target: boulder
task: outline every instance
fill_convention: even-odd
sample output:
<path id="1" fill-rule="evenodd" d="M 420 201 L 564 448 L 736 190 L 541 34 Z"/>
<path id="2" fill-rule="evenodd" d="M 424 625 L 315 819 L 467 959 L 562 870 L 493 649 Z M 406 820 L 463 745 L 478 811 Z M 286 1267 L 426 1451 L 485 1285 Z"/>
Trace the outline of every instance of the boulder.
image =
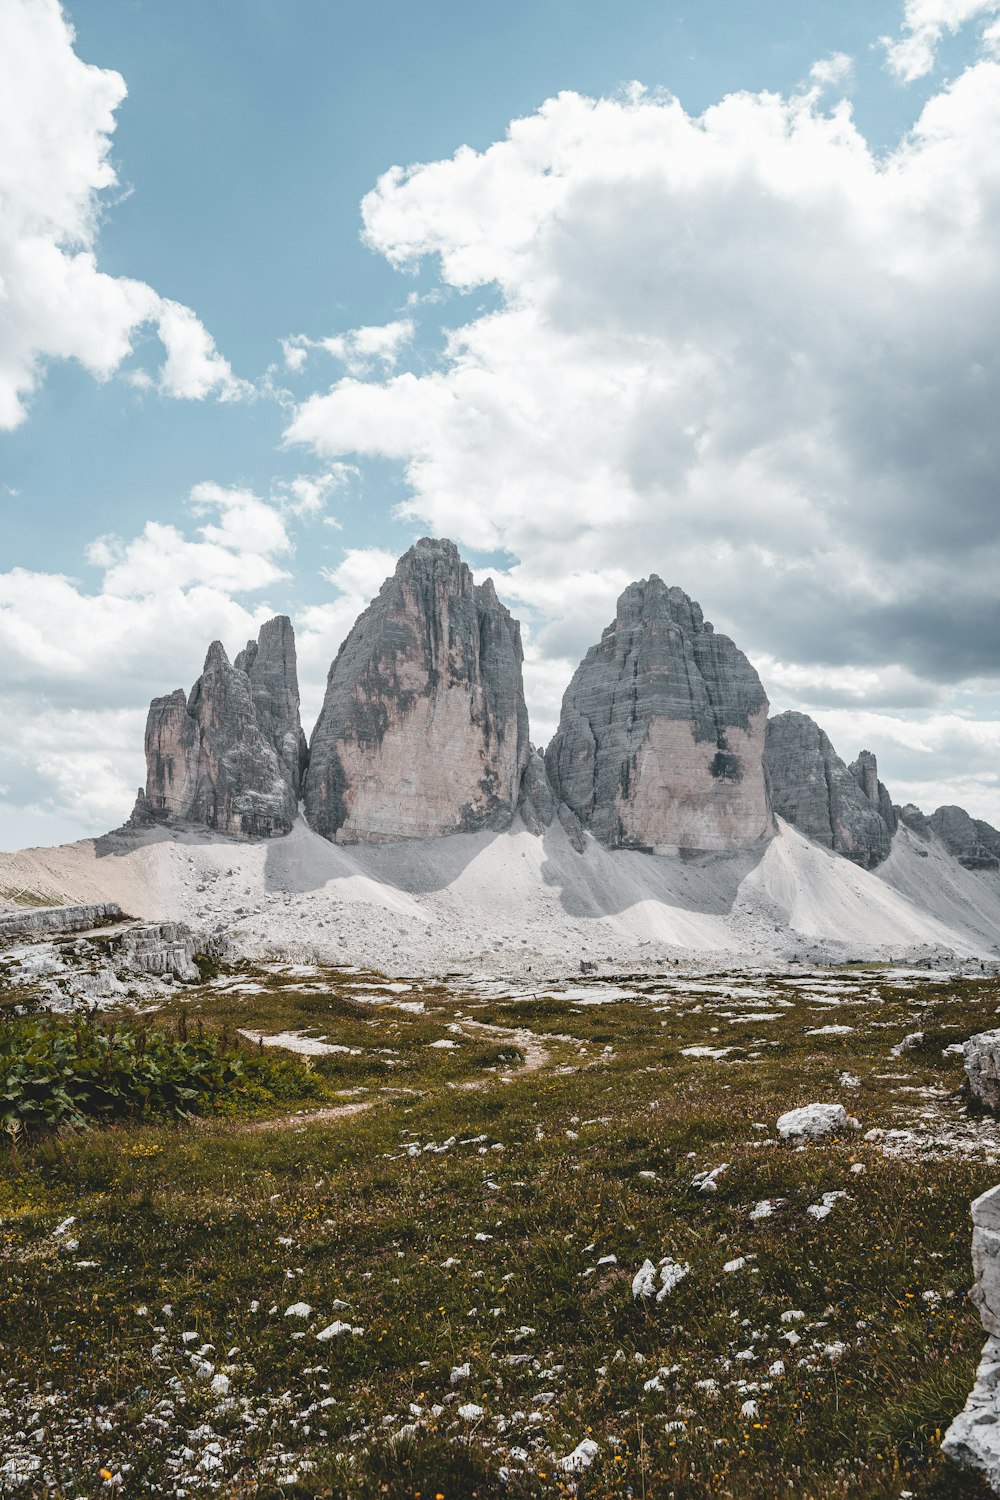
<path id="1" fill-rule="evenodd" d="M 971 1093 L 978 1102 L 991 1111 L 1000 1113 L 1000 1030 L 991 1030 L 973 1035 L 963 1046 L 964 1064 L 967 1080 Z"/>
<path id="2" fill-rule="evenodd" d="M 950 1424 L 940 1446 L 948 1458 L 977 1469 L 996 1492 L 1000 1493 L 1000 1185 L 989 1190 L 974 1201 L 971 1210 L 973 1224 L 972 1264 L 975 1283 L 969 1296 L 977 1308 L 988 1337 L 983 1349 L 975 1383 L 963 1409 Z"/>
<path id="3" fill-rule="evenodd" d="M 654 575 L 629 586 L 619 599 L 616 618 L 582 660 L 564 696 L 558 730 L 546 753 L 546 767 L 555 794 L 586 830 L 605 845 L 674 853 L 680 849 L 731 850 L 755 846 L 772 835 L 774 827 L 762 759 L 768 703 L 756 671 L 729 638 L 715 633 L 698 604 Z"/>
<path id="4" fill-rule="evenodd" d="M 840 759 L 824 731 L 807 715 L 789 710 L 768 721 L 765 754 L 774 811 L 808 837 L 869 869 L 888 857 L 897 819 L 888 794 L 878 780 L 875 757 L 865 751 L 851 769 Z"/>
<path id="5" fill-rule="evenodd" d="M 776 1125 L 777 1133 L 780 1139 L 797 1140 L 818 1139 L 828 1135 L 842 1133 L 855 1126 L 842 1105 L 814 1103 L 787 1112 L 780 1116 Z"/>
<path id="6" fill-rule="evenodd" d="M 298 714 L 298 690 L 291 622 L 281 616 L 263 626 L 257 643 L 251 642 L 232 666 L 220 641 L 210 646 L 202 673 L 188 698 L 182 689 L 152 701 L 147 720 L 146 735 L 147 784 L 130 821 L 136 827 L 147 821 L 196 823 L 235 837 L 271 837 L 289 832 L 296 816 L 304 761 L 303 741 Z"/>
<path id="7" fill-rule="evenodd" d="M 331 667 L 323 707 L 311 741 L 304 796 L 307 819 L 317 832 L 337 842 L 376 842 L 509 827 L 516 809 L 529 753 L 519 625 L 499 602 L 491 580 L 477 587 L 452 541 L 423 539 L 409 550 L 350 632 Z"/>

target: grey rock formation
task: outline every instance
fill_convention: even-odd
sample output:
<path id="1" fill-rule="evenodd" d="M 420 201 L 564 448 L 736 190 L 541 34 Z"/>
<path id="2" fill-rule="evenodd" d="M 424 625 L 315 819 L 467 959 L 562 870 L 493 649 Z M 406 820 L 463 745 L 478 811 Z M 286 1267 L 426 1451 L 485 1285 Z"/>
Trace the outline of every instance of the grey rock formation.
<path id="1" fill-rule="evenodd" d="M 187 698 L 181 689 L 151 702 L 146 731 L 147 784 L 130 820 L 134 828 L 146 821 L 188 821 L 237 837 L 268 837 L 287 833 L 293 825 L 301 789 L 305 745 L 299 722 L 295 654 L 290 622 L 281 616 L 263 626 L 257 643 L 251 642 L 232 666 L 220 642 L 210 645 L 203 672 Z"/>
<path id="2" fill-rule="evenodd" d="M 529 745 L 529 755 L 523 775 L 518 805 L 518 811 L 529 832 L 539 835 L 552 824 L 557 812 L 557 802 L 546 773 L 544 758 L 538 750 Z"/>
<path id="3" fill-rule="evenodd" d="M 673 851 L 680 849 L 727 850 L 749 847 L 772 835 L 774 828 L 762 760 L 768 704 L 761 682 L 744 654 L 726 636 L 716 635 L 696 602 L 654 576 L 629 586 L 618 600 L 617 617 L 582 661 L 564 697 L 558 730 L 546 753 L 546 765 L 555 794 L 590 833 L 607 846 Z"/>
<path id="4" fill-rule="evenodd" d="M 867 750 L 861 750 L 858 760 L 851 764 L 848 769 L 861 788 L 870 804 L 876 808 L 891 837 L 895 832 L 898 825 L 898 820 L 889 792 L 878 777 L 877 761 L 875 755 Z"/>
<path id="5" fill-rule="evenodd" d="M 942 1441 L 941 1450 L 953 1461 L 971 1466 L 983 1474 L 994 1491 L 1000 1492 L 1000 1185 L 989 1190 L 974 1201 L 971 1210 L 973 1224 L 972 1261 L 975 1284 L 969 1297 L 977 1307 L 987 1336 L 974 1386 L 962 1411 L 954 1418 Z"/>
<path id="6" fill-rule="evenodd" d="M 927 820 L 930 829 L 966 869 L 1000 869 L 1000 832 L 983 820 L 974 819 L 962 808 L 955 806 L 941 806 Z"/>
<path id="7" fill-rule="evenodd" d="M 828 737 L 809 716 L 791 711 L 777 715 L 768 722 L 765 755 L 774 811 L 811 839 L 865 867 L 874 867 L 888 856 L 897 819 L 887 792 L 878 780 L 875 757 L 865 751 L 850 770 L 836 753 Z M 891 817 L 891 826 L 879 810 L 883 806 Z"/>
<path id="8" fill-rule="evenodd" d="M 979 1103 L 994 1113 L 1000 1113 L 1000 1030 L 991 1030 L 974 1035 L 964 1043 L 963 1051 L 965 1072 L 971 1093 Z"/>
<path id="9" fill-rule="evenodd" d="M 120 906 L 113 902 L 104 902 L 46 908 L 21 908 L 0 913 L 0 941 L 11 940 L 22 937 L 40 937 L 58 933 L 80 932 L 123 920 L 124 914 Z"/>
<path id="10" fill-rule="evenodd" d="M 235 659 L 234 668 L 248 675 L 258 725 L 275 749 L 297 800 L 301 797 L 308 755 L 306 738 L 300 722 L 296 653 L 293 628 L 288 616 L 277 616 L 266 622 L 261 628 L 256 642 L 251 640 Z"/>
<path id="11" fill-rule="evenodd" d="M 190 929 L 179 923 L 144 924 L 129 928 L 119 939 L 115 949 L 115 967 L 158 976 L 169 974 L 183 980 L 197 981 L 201 975 L 194 961 L 196 941 Z"/>
<path id="12" fill-rule="evenodd" d="M 499 601 L 491 581 L 477 587 L 452 541 L 422 539 L 401 558 L 395 571 L 353 627 L 331 667 L 322 711 L 312 737 L 305 787 L 306 814 L 311 826 L 325 837 L 342 842 L 378 842 L 510 826 L 528 758 L 528 726 L 521 676 L 522 652 L 519 627 Z"/>
<path id="13" fill-rule="evenodd" d="M 916 836 L 926 842 L 930 840 L 933 834 L 929 819 L 918 807 L 911 803 L 901 806 L 894 807 L 898 822 L 910 829 Z"/>

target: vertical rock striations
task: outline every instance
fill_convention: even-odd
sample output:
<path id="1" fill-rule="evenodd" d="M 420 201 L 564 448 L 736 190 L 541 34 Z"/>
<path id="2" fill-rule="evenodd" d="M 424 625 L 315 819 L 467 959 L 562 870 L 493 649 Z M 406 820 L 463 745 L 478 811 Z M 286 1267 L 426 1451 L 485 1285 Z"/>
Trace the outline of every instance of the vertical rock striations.
<path id="1" fill-rule="evenodd" d="M 861 788 L 870 804 L 876 808 L 891 837 L 895 832 L 899 822 L 887 787 L 878 778 L 877 761 L 875 755 L 867 750 L 861 750 L 858 760 L 851 764 L 848 769 Z"/>
<path id="2" fill-rule="evenodd" d="M 982 1473 L 994 1491 L 1000 1492 L 1000 1187 L 994 1187 L 975 1199 L 971 1208 L 973 1224 L 972 1261 L 975 1284 L 970 1295 L 979 1312 L 987 1338 L 978 1368 L 976 1381 L 963 1410 L 954 1418 L 941 1443 L 942 1452 L 953 1461 L 969 1465 Z"/>
<path id="3" fill-rule="evenodd" d="M 1000 832 L 983 820 L 973 818 L 962 808 L 955 806 L 941 806 L 927 820 L 929 828 L 944 844 L 947 849 L 966 869 L 1000 869 Z"/>
<path id="4" fill-rule="evenodd" d="M 629 586 L 619 599 L 616 618 L 586 655 L 564 696 L 558 730 L 546 753 L 546 768 L 557 797 L 599 841 L 610 847 L 721 850 L 746 848 L 773 834 L 774 828 L 762 760 L 768 705 L 760 680 L 745 656 L 726 636 L 716 635 L 696 602 L 654 576 Z"/>
<path id="5" fill-rule="evenodd" d="M 298 689 L 291 623 L 281 616 L 263 626 L 257 643 L 251 643 L 232 666 L 220 642 L 210 645 L 203 671 L 187 698 L 182 689 L 152 701 L 147 719 L 146 736 L 147 784 L 132 820 L 187 821 L 237 837 L 269 837 L 289 832 L 295 819 L 302 775 L 303 743 L 298 714 Z"/>
<path id="6" fill-rule="evenodd" d="M 297 799 L 301 798 L 308 755 L 306 739 L 300 723 L 296 654 L 293 628 L 288 616 L 276 616 L 262 626 L 257 641 L 252 641 L 237 655 L 234 666 L 248 675 L 258 725 L 275 750 Z"/>
<path id="7" fill-rule="evenodd" d="M 401 558 L 395 571 L 353 627 L 330 669 L 324 704 L 311 741 L 305 792 L 306 817 L 317 832 L 341 842 L 384 841 L 510 826 L 528 757 L 528 728 L 521 673 L 522 655 L 519 626 L 498 600 L 491 580 L 477 588 L 452 541 L 422 539 Z"/>
<path id="8" fill-rule="evenodd" d="M 869 869 L 888 857 L 897 818 L 887 791 L 878 780 L 875 756 L 865 751 L 849 769 L 836 753 L 828 737 L 809 716 L 789 711 L 776 716 L 768 722 L 765 754 L 774 811 L 811 839 Z"/>

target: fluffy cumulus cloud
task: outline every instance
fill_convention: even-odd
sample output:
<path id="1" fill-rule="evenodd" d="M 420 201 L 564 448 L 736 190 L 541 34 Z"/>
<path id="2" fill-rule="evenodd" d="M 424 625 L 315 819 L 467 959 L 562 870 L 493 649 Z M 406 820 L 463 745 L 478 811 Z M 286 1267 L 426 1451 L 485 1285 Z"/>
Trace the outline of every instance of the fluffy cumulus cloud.
<path id="1" fill-rule="evenodd" d="M 67 576 L 16 568 L 0 574 L 0 657 L 5 662 L 0 698 L 0 758 L 6 790 L 0 797 L 5 843 L 113 827 L 127 815 L 137 784 L 144 778 L 142 732 L 149 697 L 192 682 L 211 639 L 222 639 L 232 654 L 274 610 L 259 597 L 286 584 L 293 548 L 287 513 L 246 491 L 202 483 L 192 492 L 190 532 L 152 521 L 134 538 L 103 537 L 89 547 L 87 562 L 99 572 L 92 586 Z"/>
<path id="2" fill-rule="evenodd" d="M 965 25 L 975 20 L 987 20 L 983 38 L 991 51 L 1000 38 L 995 25 L 991 20 L 1000 10 L 1000 0 L 906 0 L 902 29 L 898 37 L 882 39 L 890 71 L 903 82 L 912 82 L 925 76 L 933 70 L 939 45 L 946 34 L 955 34 Z"/>
<path id="3" fill-rule="evenodd" d="M 410 488 L 403 517 L 472 549 L 501 550 L 511 559 L 497 582 L 527 622 L 536 737 L 544 738 L 559 708 L 555 682 L 611 618 L 621 585 L 652 570 L 688 589 L 764 668 L 774 703 L 848 703 L 856 717 L 869 708 L 901 713 L 908 724 L 947 707 L 962 680 L 1000 680 L 1000 515 L 994 497 L 1000 458 L 1000 364 L 994 332 L 1000 309 L 1000 177 L 1000 65 L 986 53 L 931 98 L 894 151 L 874 154 L 834 87 L 848 75 L 845 59 L 828 60 L 798 95 L 736 93 L 695 117 L 674 98 L 635 89 L 613 100 L 560 94 L 486 150 L 386 173 L 362 205 L 367 241 L 403 272 L 430 259 L 445 289 L 491 289 L 487 307 L 451 330 L 436 368 L 345 378 L 299 403 L 287 436 L 331 460 L 359 454 L 399 460 Z M 913 35 L 932 13 L 912 6 L 906 18 Z M 1000 800 L 983 785 L 990 812 L 1000 817 Z"/>
<path id="4" fill-rule="evenodd" d="M 137 370 L 131 378 L 138 384 L 158 385 L 167 395 L 197 399 L 212 393 L 229 399 L 245 391 L 190 308 L 163 298 L 144 282 L 101 272 L 96 255 L 102 196 L 117 183 L 109 157 L 116 110 L 126 95 L 124 79 L 114 71 L 86 64 L 75 53 L 73 32 L 58 0 L 5 0 L 0 7 L 0 273 L 0 430 L 18 426 L 49 361 L 76 359 L 100 380 L 110 377 L 130 355 L 137 332 L 146 325 L 156 327 L 167 355 L 158 378 Z"/>

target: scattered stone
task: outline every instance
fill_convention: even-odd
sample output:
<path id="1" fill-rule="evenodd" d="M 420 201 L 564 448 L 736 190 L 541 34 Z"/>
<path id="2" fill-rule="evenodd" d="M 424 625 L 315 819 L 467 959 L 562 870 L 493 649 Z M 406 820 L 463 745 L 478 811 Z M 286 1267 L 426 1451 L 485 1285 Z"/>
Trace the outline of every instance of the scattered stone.
<path id="1" fill-rule="evenodd" d="M 787 1112 L 779 1117 L 776 1128 L 779 1138 L 789 1140 L 819 1139 L 827 1135 L 846 1132 L 853 1124 L 842 1105 L 813 1103 Z"/>

